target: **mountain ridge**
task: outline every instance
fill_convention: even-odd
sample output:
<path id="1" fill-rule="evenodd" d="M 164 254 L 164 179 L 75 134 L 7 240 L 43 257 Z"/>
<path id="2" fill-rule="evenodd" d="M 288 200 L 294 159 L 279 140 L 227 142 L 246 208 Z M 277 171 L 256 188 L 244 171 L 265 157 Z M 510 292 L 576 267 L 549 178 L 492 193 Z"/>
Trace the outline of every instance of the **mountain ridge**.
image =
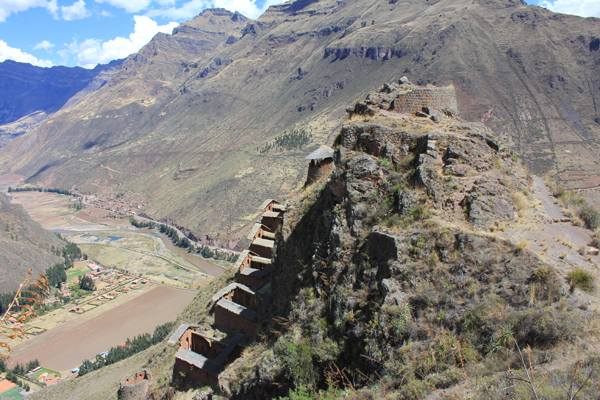
<path id="1" fill-rule="evenodd" d="M 0 170 L 16 172 L 32 183 L 79 189 L 86 193 L 101 193 L 109 198 L 119 191 L 142 198 L 147 205 L 143 211 L 156 219 L 167 218 L 192 230 L 195 236 L 235 242 L 258 213 L 254 211 L 263 198 L 279 196 L 304 182 L 304 156 L 319 144 L 330 142 L 348 103 L 359 97 L 365 87 L 377 87 L 383 81 L 391 82 L 402 74 L 419 84 L 455 85 L 460 113 L 468 120 L 483 120 L 512 148 L 517 149 L 533 172 L 583 170 L 592 177 L 566 182 L 575 188 L 600 177 L 597 155 L 588 149 L 597 147 L 600 130 L 594 105 L 598 96 L 600 68 L 595 59 L 595 19 L 560 15 L 516 0 L 412 2 L 295 1 L 271 7 L 258 20 L 246 20 L 229 12 L 208 10 L 174 30 L 174 35 L 159 34 L 137 54 L 130 56 L 110 82 L 78 104 L 58 114 L 31 133 L 12 142 L 1 152 Z M 284 133 L 302 129 L 310 133 L 311 141 L 306 147 L 260 153 L 256 151 Z"/>
<path id="2" fill-rule="evenodd" d="M 37 126 L 51 115 L 62 108 L 67 108 L 79 101 L 88 94 L 102 87 L 120 66 L 122 60 L 115 60 L 105 65 L 98 64 L 94 69 L 86 69 L 79 67 L 56 66 L 48 68 L 37 67 L 30 64 L 17 62 L 12 60 L 6 60 L 0 64 L 0 122 L 0 136 L 3 145 L 11 138 L 21 135 Z"/>

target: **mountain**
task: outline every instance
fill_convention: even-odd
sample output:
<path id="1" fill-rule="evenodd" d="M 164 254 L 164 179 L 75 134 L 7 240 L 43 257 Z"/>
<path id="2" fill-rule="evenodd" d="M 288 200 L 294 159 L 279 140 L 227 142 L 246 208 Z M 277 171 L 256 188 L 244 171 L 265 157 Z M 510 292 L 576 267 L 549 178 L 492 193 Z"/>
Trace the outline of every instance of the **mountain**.
<path id="1" fill-rule="evenodd" d="M 600 256 L 585 251 L 592 232 L 552 217 L 547 211 L 557 206 L 537 194 L 546 191 L 485 124 L 452 118 L 452 107 L 431 107 L 418 117 L 404 112 L 415 106 L 400 100 L 454 92 L 450 89 L 420 88 L 403 79 L 402 84 L 388 84 L 353 106 L 334 143 L 334 148 L 321 164 L 321 178 L 288 197 L 275 214 L 283 213 L 275 233 L 252 229 L 254 251 L 271 253 L 271 264 L 258 271 L 258 257 L 245 251 L 237 264 L 204 286 L 178 319 L 171 338 L 132 357 L 32 394 L 31 399 L 108 398 L 118 390 L 121 399 L 136 390 L 141 399 L 329 399 L 560 398 L 569 383 L 582 399 L 595 398 L 600 377 L 597 354 L 598 296 L 593 278 Z M 153 378 L 127 387 L 125 379 L 145 367 Z"/>
<path id="2" fill-rule="evenodd" d="M 63 248 L 65 243 L 60 240 L 52 233 L 46 230 L 37 222 L 33 221 L 21 205 L 11 204 L 5 194 L 0 193 L 0 293 L 16 291 L 30 268 L 35 273 L 43 273 L 47 268 L 64 261 L 62 257 L 58 257 L 50 251 L 54 248 Z"/>
<path id="3" fill-rule="evenodd" d="M 175 29 L 172 35 L 158 34 L 140 52 L 127 58 L 121 68 L 106 85 L 7 145 L 0 153 L 0 170 L 21 175 L 28 182 L 97 194 L 105 198 L 116 198 L 145 206 L 140 210 L 156 219 L 168 219 L 191 230 L 195 236 L 233 247 L 259 213 L 257 209 L 264 198 L 280 197 L 303 183 L 307 154 L 321 144 L 331 141 L 347 108 L 369 88 L 373 90 L 404 75 L 418 84 L 453 85 L 457 93 L 459 114 L 469 121 L 484 121 L 536 173 L 559 172 L 569 187 L 591 186 L 600 175 L 598 144 L 600 125 L 597 106 L 600 83 L 600 50 L 596 19 L 562 15 L 516 0 L 368 0 L 298 0 L 271 7 L 257 21 L 220 9 L 208 10 Z"/>
<path id="4" fill-rule="evenodd" d="M 68 105 L 73 104 L 87 94 L 99 89 L 118 69 L 123 60 L 117 60 L 105 65 L 99 65 L 92 69 L 86 69 L 78 67 L 71 68 L 62 66 L 47 68 L 38 67 L 30 64 L 7 60 L 0 63 L 0 108 L 0 134 L 5 141 L 8 134 L 14 137 L 30 129 L 30 126 L 38 124 L 49 115 Z"/>

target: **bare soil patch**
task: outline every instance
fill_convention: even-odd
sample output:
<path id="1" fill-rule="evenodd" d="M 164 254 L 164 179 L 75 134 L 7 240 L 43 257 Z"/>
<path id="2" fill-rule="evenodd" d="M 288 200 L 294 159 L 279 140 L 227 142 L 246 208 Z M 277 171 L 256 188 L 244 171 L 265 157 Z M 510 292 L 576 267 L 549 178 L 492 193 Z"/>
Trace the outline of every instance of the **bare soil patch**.
<path id="1" fill-rule="evenodd" d="M 84 323 L 57 334 L 53 328 L 38 337 L 46 340 L 38 345 L 12 357 L 9 363 L 24 363 L 37 358 L 43 366 L 60 371 L 66 371 L 79 366 L 84 359 L 94 358 L 95 355 L 121 343 L 127 339 L 143 333 L 152 333 L 155 327 L 173 320 L 195 296 L 196 292 L 160 286 Z"/>

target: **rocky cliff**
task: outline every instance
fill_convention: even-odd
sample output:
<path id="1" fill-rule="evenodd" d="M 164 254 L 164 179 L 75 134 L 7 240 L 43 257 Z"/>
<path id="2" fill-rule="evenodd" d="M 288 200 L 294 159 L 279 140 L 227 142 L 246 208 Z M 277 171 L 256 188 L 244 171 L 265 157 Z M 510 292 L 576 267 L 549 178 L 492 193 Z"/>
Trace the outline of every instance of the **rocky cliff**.
<path id="1" fill-rule="evenodd" d="M 364 88 L 375 87 L 402 74 L 419 84 L 454 85 L 461 115 L 471 121 L 484 121 L 534 172 L 559 171 L 572 187 L 592 185 L 599 177 L 597 143 L 599 130 L 597 104 L 600 70 L 596 20 L 558 14 L 514 0 L 369 1 L 297 0 L 274 6 L 256 21 L 222 10 L 208 10 L 177 28 L 172 35 L 159 34 L 137 54 L 127 58 L 118 74 L 107 85 L 10 144 L 0 154 L 0 169 L 20 174 L 29 181 L 109 196 L 135 194 L 143 199 L 145 213 L 157 219 L 166 218 L 192 230 L 196 236 L 209 235 L 211 239 L 237 239 L 243 235 L 263 198 L 281 196 L 305 180 L 304 155 L 313 149 L 332 140 L 347 106 L 363 95 Z M 309 141 L 294 140 L 304 135 Z"/>
<path id="2" fill-rule="evenodd" d="M 563 375 L 574 360 L 571 355 L 556 363 L 552 362 L 564 344 L 585 342 L 598 322 L 597 299 L 575 288 L 567 277 L 573 265 L 583 265 L 588 272 L 598 267 L 587 255 L 572 263 L 545 257 L 516 241 L 510 232 L 542 229 L 535 221 L 549 221 L 531 191 L 532 178 L 502 141 L 485 124 L 465 122 L 440 109 L 425 107 L 417 117 L 389 110 L 391 101 L 417 89 L 404 79 L 398 84 L 387 84 L 350 109 L 350 115 L 336 140 L 335 172 L 288 200 L 270 284 L 277 295 L 255 343 L 219 376 L 219 389 L 227 398 L 260 399 L 295 393 L 327 391 L 331 398 L 420 398 L 469 393 L 476 398 L 502 398 L 496 385 L 506 381 L 515 384 L 509 391 L 517 398 L 530 398 L 526 387 L 502 374 L 509 368 L 523 368 L 516 349 L 526 349 L 530 362 Z M 600 378 L 589 359 L 581 362 L 595 383 Z M 549 394 L 559 384 L 545 384 L 537 383 Z M 581 390 L 591 395 L 593 384 Z M 555 355 L 544 359 L 543 350 Z"/>

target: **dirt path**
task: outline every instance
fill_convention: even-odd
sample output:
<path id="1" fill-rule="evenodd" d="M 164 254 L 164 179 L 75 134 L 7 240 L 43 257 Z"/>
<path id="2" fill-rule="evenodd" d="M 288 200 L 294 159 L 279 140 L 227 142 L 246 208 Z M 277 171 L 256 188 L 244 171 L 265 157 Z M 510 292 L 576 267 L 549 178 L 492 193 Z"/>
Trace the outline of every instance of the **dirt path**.
<path id="1" fill-rule="evenodd" d="M 581 253 L 592 240 L 592 232 L 586 228 L 573 225 L 571 221 L 565 221 L 566 217 L 549 190 L 542 178 L 534 176 L 533 192 L 541 203 L 541 207 L 537 207 L 529 217 L 529 221 L 524 225 L 516 226 L 500 235 L 516 243 L 526 241 L 528 249 L 533 251 L 549 264 L 566 274 L 573 267 L 578 266 L 593 271 L 598 271 L 598 264 L 600 264 L 600 257 Z"/>
<path id="2" fill-rule="evenodd" d="M 156 326 L 175 320 L 176 317 L 194 297 L 196 292 L 159 286 L 130 301 L 74 327 L 66 330 L 57 327 L 46 332 L 35 339 L 48 339 L 41 343 L 11 358 L 10 365 L 17 363 L 26 363 L 31 360 L 38 359 L 43 366 L 58 371 L 66 371 L 79 366 L 84 359 L 94 358 L 96 354 L 106 351 L 130 338 L 143 333 L 152 333 Z M 61 333 L 56 334 L 55 329 Z"/>
<path id="3" fill-rule="evenodd" d="M 561 219 L 566 218 L 560 207 L 556 202 L 556 199 L 552 195 L 549 190 L 542 178 L 535 176 L 533 178 L 533 189 L 534 193 L 542 203 L 544 209 L 548 215 L 552 219 Z"/>

